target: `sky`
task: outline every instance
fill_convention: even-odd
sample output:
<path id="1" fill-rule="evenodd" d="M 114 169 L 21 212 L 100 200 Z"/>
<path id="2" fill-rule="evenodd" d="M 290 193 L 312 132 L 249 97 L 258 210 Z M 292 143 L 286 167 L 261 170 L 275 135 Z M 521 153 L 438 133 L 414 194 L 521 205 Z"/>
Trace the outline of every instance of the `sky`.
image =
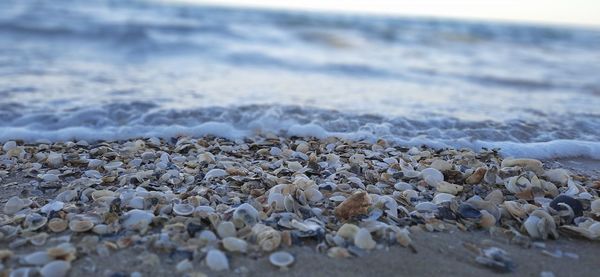
<path id="1" fill-rule="evenodd" d="M 600 27 L 600 0 L 297 0 L 293 1 L 277 0 L 164 0 L 168 1 L 201 3 L 218 5 L 289 9 L 298 10 L 347 12 L 358 13 L 370 13 L 392 15 L 419 16 L 470 19 L 479 19 L 499 21 L 529 22 L 564 25 L 582 25 Z"/>

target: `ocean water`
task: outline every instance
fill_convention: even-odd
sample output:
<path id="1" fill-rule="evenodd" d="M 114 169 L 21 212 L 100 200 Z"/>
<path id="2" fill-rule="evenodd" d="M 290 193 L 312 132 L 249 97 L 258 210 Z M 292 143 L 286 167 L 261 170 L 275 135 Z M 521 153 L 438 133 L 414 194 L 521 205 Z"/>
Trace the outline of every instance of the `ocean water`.
<path id="1" fill-rule="evenodd" d="M 427 145 L 438 147 L 500 148 L 504 155 L 544 158 L 575 157 L 600 158 L 600 30 L 553 26 L 533 26 L 514 24 L 340 14 L 269 11 L 176 4 L 164 1 L 86 0 L 56 1 L 2 0 L 0 4 L 0 141 L 15 139 L 27 140 L 118 139 L 153 136 L 201 135 L 210 134 L 235 139 L 259 133 L 273 133 L 285 135 L 339 136 L 351 139 L 384 139 L 404 145 Z"/>

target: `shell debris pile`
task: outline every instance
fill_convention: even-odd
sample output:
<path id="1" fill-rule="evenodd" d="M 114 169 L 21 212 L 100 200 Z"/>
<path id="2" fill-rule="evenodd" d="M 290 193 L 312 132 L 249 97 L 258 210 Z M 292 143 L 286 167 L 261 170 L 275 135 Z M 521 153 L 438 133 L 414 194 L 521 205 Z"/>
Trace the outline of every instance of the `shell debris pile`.
<path id="1" fill-rule="evenodd" d="M 0 220 L 1 270 L 6 273 L 63 276 L 69 273 L 73 261 L 92 255 L 106 256 L 133 245 L 142 246 L 149 252 L 188 253 L 176 266 L 179 272 L 190 271 L 200 263 L 215 271 L 231 270 L 229 259 L 235 255 L 270 256 L 271 263 L 282 268 L 293 266 L 294 256 L 282 250 L 293 245 L 314 244 L 318 252 L 333 258 L 348 258 L 396 244 L 417 251 L 410 234 L 419 231 L 443 231 L 454 227 L 463 230 L 484 229 L 509 235 L 514 242 L 529 243 L 533 240 L 557 239 L 561 236 L 574 236 L 592 240 L 600 240 L 600 183 L 562 169 L 551 169 L 535 159 L 502 158 L 495 150 L 484 150 L 478 153 L 464 149 L 402 148 L 380 140 L 375 143 L 348 141 L 337 138 L 320 139 L 270 136 L 266 135 L 237 141 L 212 137 L 194 138 L 182 137 L 165 140 L 153 138 L 119 142 L 89 143 L 85 141 L 29 144 L 11 141 L 5 143 L 0 154 L 0 181 L 20 173 L 24 189 L 17 195 L 4 200 Z M 478 257 L 479 263 L 508 263 L 491 250 Z M 35 252 L 24 253 L 19 249 L 32 245 Z"/>

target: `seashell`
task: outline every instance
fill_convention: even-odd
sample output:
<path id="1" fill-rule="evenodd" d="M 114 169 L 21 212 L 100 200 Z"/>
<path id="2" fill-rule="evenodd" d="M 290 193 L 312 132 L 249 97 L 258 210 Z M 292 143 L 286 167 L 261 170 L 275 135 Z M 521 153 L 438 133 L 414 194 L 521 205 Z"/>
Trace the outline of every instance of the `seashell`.
<path id="1" fill-rule="evenodd" d="M 283 251 L 273 252 L 269 257 L 269 260 L 271 264 L 278 267 L 282 269 L 284 269 L 291 265 L 294 261 L 294 257 L 290 253 Z"/>
<path id="2" fill-rule="evenodd" d="M 403 228 L 396 232 L 396 241 L 401 245 L 404 247 L 410 247 L 412 244 L 412 240 L 409 235 L 410 233 L 408 229 L 407 228 Z"/>
<path id="3" fill-rule="evenodd" d="M 107 197 L 115 197 L 115 193 L 113 191 L 107 190 L 96 190 L 91 193 L 91 196 L 94 201 L 97 201 L 102 198 Z"/>
<path id="4" fill-rule="evenodd" d="M 90 230 L 94 227 L 94 223 L 92 221 L 86 220 L 73 220 L 69 222 L 69 229 L 74 232 L 85 232 Z"/>
<path id="5" fill-rule="evenodd" d="M 504 197 L 502 191 L 497 189 L 492 191 L 485 197 L 485 200 L 493 204 L 494 205 L 500 205 L 504 201 Z"/>
<path id="6" fill-rule="evenodd" d="M 495 185 L 501 183 L 502 183 L 502 179 L 498 176 L 498 169 L 495 165 L 493 166 L 492 166 L 488 169 L 486 171 L 483 179 L 485 183 L 489 184 L 490 185 Z"/>
<path id="7" fill-rule="evenodd" d="M 438 170 L 434 168 L 427 168 L 423 170 L 422 170 L 420 174 L 423 180 L 429 185 L 433 187 L 437 186 L 437 184 L 443 181 L 444 181 L 444 177 L 442 173 Z"/>
<path id="8" fill-rule="evenodd" d="M 522 204 L 518 202 L 514 201 L 505 201 L 502 205 L 510 215 L 517 219 L 523 219 L 527 216 L 527 212 Z"/>
<path id="9" fill-rule="evenodd" d="M 312 188 L 308 188 L 310 189 L 304 190 L 304 194 L 306 198 L 306 200 L 310 203 L 314 203 L 318 202 L 323 199 L 323 195 L 318 189 Z"/>
<path id="10" fill-rule="evenodd" d="M 212 249 L 208 251 L 206 258 L 206 263 L 209 268 L 214 271 L 218 271 L 227 270 L 229 269 L 229 265 L 228 260 L 226 256 L 223 252 L 220 251 L 215 249 Z"/>
<path id="11" fill-rule="evenodd" d="M 241 239 L 233 237 L 227 237 L 222 240 L 223 247 L 228 251 L 233 252 L 239 252 L 243 253 L 247 252 L 248 245 L 247 242 Z"/>
<path id="12" fill-rule="evenodd" d="M 8 152 L 13 150 L 17 148 L 17 143 L 14 141 L 8 141 L 4 143 L 2 149 L 4 152 Z"/>
<path id="13" fill-rule="evenodd" d="M 105 162 L 105 161 L 97 159 L 88 159 L 88 168 L 98 168 L 106 163 Z"/>
<path id="14" fill-rule="evenodd" d="M 508 253 L 500 248 L 494 247 L 484 249 L 480 250 L 480 255 L 476 257 L 476 262 L 483 265 L 487 266 L 499 272 L 505 273 L 514 271 L 515 265 L 513 261 L 508 257 Z"/>
<path id="15" fill-rule="evenodd" d="M 454 195 L 447 193 L 436 193 L 432 201 L 435 205 L 438 205 L 447 202 L 451 202 L 455 197 Z"/>
<path id="16" fill-rule="evenodd" d="M 62 210 L 64 206 L 64 203 L 60 201 L 52 201 L 46 204 L 47 205 L 42 206 L 40 210 L 42 213 L 49 214 L 52 212 L 56 212 Z"/>
<path id="17" fill-rule="evenodd" d="M 223 177 L 228 175 L 228 174 L 225 170 L 221 169 L 211 169 L 209 172 L 208 171 L 204 177 L 204 180 L 209 180 L 215 178 Z"/>
<path id="18" fill-rule="evenodd" d="M 519 193 L 527 190 L 531 188 L 532 187 L 531 183 L 525 176 L 521 175 L 522 176 L 518 176 L 510 177 L 506 183 L 505 182 L 505 187 L 512 193 Z"/>
<path id="19" fill-rule="evenodd" d="M 195 208 L 195 213 L 196 213 L 202 217 L 206 217 L 210 214 L 215 212 L 215 209 L 209 206 L 199 206 Z"/>
<path id="20" fill-rule="evenodd" d="M 285 209 L 285 205 L 284 204 L 285 198 L 283 194 L 275 192 L 270 192 L 268 198 L 267 202 L 269 206 L 274 206 L 276 210 L 281 210 Z"/>
<path id="21" fill-rule="evenodd" d="M 399 191 L 403 191 L 411 189 L 413 189 L 413 186 L 411 184 L 404 182 L 399 182 L 394 185 L 394 189 L 398 190 Z"/>
<path id="22" fill-rule="evenodd" d="M 530 171 L 532 171 L 536 174 L 543 174 L 544 170 L 543 169 L 543 165 L 541 161 L 534 159 L 530 159 L 520 158 L 516 159 L 510 158 L 509 158 L 502 160 L 501 167 L 513 167 L 518 166 Z"/>
<path id="23" fill-rule="evenodd" d="M 415 205 L 415 210 L 422 213 L 432 213 L 438 210 L 438 206 L 435 204 L 431 202 L 422 202 Z"/>
<path id="24" fill-rule="evenodd" d="M 44 226 L 47 222 L 48 220 L 47 218 L 36 213 L 33 213 L 26 216 L 24 223 L 25 228 L 30 231 L 34 231 L 39 229 Z"/>
<path id="25" fill-rule="evenodd" d="M 269 252 L 274 250 L 278 248 L 281 243 L 281 236 L 280 232 L 270 227 L 266 226 L 262 224 L 257 224 L 252 227 L 252 232 L 256 237 L 256 241 L 262 250 Z"/>
<path id="26" fill-rule="evenodd" d="M 351 256 L 350 252 L 345 248 L 336 246 L 331 248 L 327 251 L 327 255 L 332 258 L 347 258 Z"/>
<path id="27" fill-rule="evenodd" d="M 192 214 L 194 212 L 195 208 L 195 207 L 189 204 L 174 204 L 173 207 L 173 212 L 177 215 L 184 216 L 188 216 Z"/>
<path id="28" fill-rule="evenodd" d="M 52 218 L 48 223 L 48 228 L 53 232 L 58 233 L 63 231 L 67 229 L 68 225 L 67 221 L 63 219 L 59 218 Z"/>
<path id="29" fill-rule="evenodd" d="M 9 277 L 24 277 L 35 276 L 37 273 L 37 269 L 36 269 L 29 267 L 24 267 L 20 268 L 17 268 L 11 271 Z"/>
<path id="30" fill-rule="evenodd" d="M 436 169 L 441 172 L 448 171 L 452 170 L 453 168 L 452 164 L 445 160 L 437 159 L 438 160 L 434 160 L 431 164 L 430 167 Z"/>
<path id="31" fill-rule="evenodd" d="M 547 239 L 549 235 L 556 239 L 558 238 L 558 234 L 556 229 L 556 225 L 553 218 L 547 213 L 543 210 L 539 209 L 532 212 L 525 222 L 524 221 L 523 226 L 531 238 L 536 239 Z"/>
<path id="32" fill-rule="evenodd" d="M 193 269 L 193 265 L 190 261 L 189 259 L 185 259 L 175 265 L 176 271 L 181 273 L 184 272 L 192 271 Z"/>
<path id="33" fill-rule="evenodd" d="M 9 198 L 5 204 L 3 210 L 5 214 L 11 215 L 16 213 L 27 206 L 27 202 L 22 199 L 16 196 L 12 196 L 14 197 Z"/>
<path id="34" fill-rule="evenodd" d="M 440 193 L 448 193 L 454 195 L 455 195 L 462 191 L 463 190 L 463 186 L 449 183 L 444 181 L 441 181 L 437 183 L 436 187 L 436 191 Z"/>
<path id="35" fill-rule="evenodd" d="M 299 152 L 304 153 L 306 154 L 310 149 L 308 143 L 304 142 L 300 142 L 296 147 L 295 151 Z"/>
<path id="36" fill-rule="evenodd" d="M 44 265 L 54 260 L 54 258 L 50 256 L 45 252 L 47 251 L 37 251 L 39 252 L 34 252 L 23 257 L 22 260 L 24 264 L 33 265 L 37 265 L 39 266 Z"/>
<path id="37" fill-rule="evenodd" d="M 479 184 L 483 179 L 487 170 L 485 167 L 480 167 L 476 169 L 475 172 L 468 177 L 466 178 L 465 183 L 473 185 L 474 184 Z"/>
<path id="38" fill-rule="evenodd" d="M 593 200 L 590 204 L 590 210 L 593 212 L 591 213 L 600 214 L 600 199 L 595 199 L 597 200 Z"/>
<path id="39" fill-rule="evenodd" d="M 553 183 L 558 184 L 562 186 L 566 185 L 569 179 L 570 174 L 568 170 L 564 169 L 552 169 L 545 171 L 545 172 L 543 176 L 549 181 Z"/>
<path id="40" fill-rule="evenodd" d="M 71 267 L 70 263 L 65 261 L 59 261 L 53 261 L 47 264 L 41 268 L 40 273 L 42 277 L 61 277 L 66 276 Z"/>
<path id="41" fill-rule="evenodd" d="M 260 221 L 260 216 L 258 211 L 251 205 L 247 203 L 243 203 L 235 209 L 232 219 L 234 223 L 239 227 L 248 226 L 252 226 Z"/>
<path id="42" fill-rule="evenodd" d="M 573 212 L 575 217 L 578 217 L 583 215 L 583 207 L 580 201 L 572 197 L 565 195 L 559 195 L 559 196 L 553 199 L 550 203 L 550 207 L 554 209 L 555 210 L 560 211 L 565 209 L 567 208 L 561 205 L 561 204 L 568 205 L 571 209 Z"/>
<path id="43" fill-rule="evenodd" d="M 361 249 L 367 250 L 371 250 L 375 248 L 376 244 L 377 243 L 373 240 L 371 235 L 369 231 L 365 228 L 360 228 L 357 232 L 354 238 L 354 245 Z"/>
<path id="44" fill-rule="evenodd" d="M 84 172 L 84 176 L 88 177 L 89 178 L 100 179 L 104 176 L 101 173 L 96 170 L 87 170 L 85 171 Z"/>
<path id="45" fill-rule="evenodd" d="M 105 164 L 102 166 L 106 171 L 110 171 L 115 170 L 119 168 L 123 165 L 123 163 L 119 161 L 112 161 L 112 162 Z"/>
<path id="46" fill-rule="evenodd" d="M 368 209 L 370 205 L 371 200 L 368 194 L 364 191 L 357 191 L 345 200 L 334 209 L 334 212 L 337 217 L 343 220 L 346 220 L 352 217 L 360 215 L 364 215 L 368 214 Z"/>
<path id="47" fill-rule="evenodd" d="M 212 231 L 208 230 L 203 230 L 197 235 L 198 239 L 202 241 L 206 244 L 208 244 L 217 241 L 218 238 L 217 237 Z"/>
<path id="48" fill-rule="evenodd" d="M 130 230 L 134 230 L 145 231 L 154 218 L 154 214 L 148 211 L 134 209 L 129 211 L 123 215 L 121 224 L 125 228 Z"/>
<path id="49" fill-rule="evenodd" d="M 63 155 L 59 153 L 56 153 L 52 152 L 47 156 L 46 161 L 49 167 L 54 168 L 58 168 L 62 166 L 63 164 Z"/>
<path id="50" fill-rule="evenodd" d="M 479 210 L 475 208 L 470 204 L 466 203 L 461 203 L 463 204 L 460 204 L 458 209 L 458 213 L 461 217 L 469 219 L 477 219 L 481 218 L 482 214 Z"/>
<path id="51" fill-rule="evenodd" d="M 495 218 L 492 214 L 485 210 L 482 210 L 480 211 L 481 215 L 479 221 L 479 225 L 484 228 L 491 228 L 489 227 L 495 226 L 496 222 L 496 216 Z"/>
<path id="52" fill-rule="evenodd" d="M 337 232 L 337 235 L 347 240 L 353 240 L 357 232 L 358 232 L 360 228 L 354 224 L 346 223 L 340 227 Z"/>
<path id="53" fill-rule="evenodd" d="M 145 207 L 145 199 L 142 197 L 137 196 L 132 198 L 127 202 L 127 207 L 134 209 L 144 209 Z"/>
<path id="54" fill-rule="evenodd" d="M 224 221 L 219 223 L 216 229 L 218 235 L 222 238 L 231 237 L 235 237 L 236 235 L 236 230 L 235 226 L 232 222 L 228 221 Z"/>
<path id="55" fill-rule="evenodd" d="M 51 182 L 55 182 L 59 181 L 59 179 L 58 175 L 54 174 L 40 174 L 38 177 L 44 181 L 49 183 Z"/>
<path id="56" fill-rule="evenodd" d="M 49 235 L 47 233 L 43 232 L 41 233 L 39 233 L 33 236 L 28 238 L 29 241 L 32 245 L 37 246 L 41 246 L 45 244 Z"/>

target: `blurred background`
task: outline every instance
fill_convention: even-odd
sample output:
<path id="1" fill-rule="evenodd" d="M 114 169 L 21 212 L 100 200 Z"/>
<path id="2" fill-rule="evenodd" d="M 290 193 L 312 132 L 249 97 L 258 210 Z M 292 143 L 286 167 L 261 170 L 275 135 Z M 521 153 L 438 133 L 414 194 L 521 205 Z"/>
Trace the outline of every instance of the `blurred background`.
<path id="1" fill-rule="evenodd" d="M 599 2 L 590 0 L 552 1 L 531 0 L 517 1 L 424 0 L 420 1 L 284 1 L 106 0 L 62 0 L 58 1 L 2 0 L 0 6 L 0 139 L 53 140 L 86 139 L 124 139 L 143 136 L 217 135 L 235 139 L 258 133 L 271 133 L 287 135 L 338 136 L 357 139 L 383 138 L 407 145 L 470 147 L 501 147 L 506 155 L 524 155 L 544 158 L 570 156 L 600 157 L 600 57 Z"/>

